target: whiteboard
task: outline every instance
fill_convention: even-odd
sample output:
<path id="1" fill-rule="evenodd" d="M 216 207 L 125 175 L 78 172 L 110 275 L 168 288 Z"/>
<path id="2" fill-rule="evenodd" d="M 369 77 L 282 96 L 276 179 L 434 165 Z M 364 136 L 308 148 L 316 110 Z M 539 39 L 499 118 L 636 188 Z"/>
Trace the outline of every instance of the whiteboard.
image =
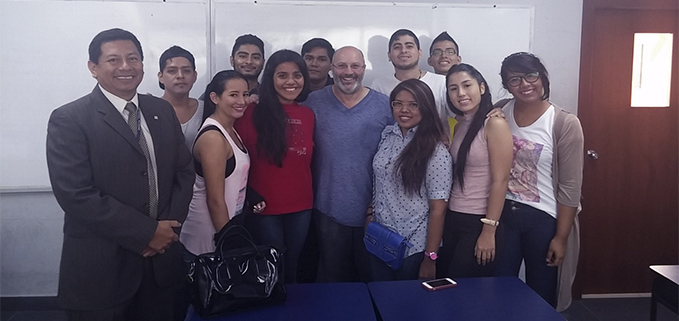
<path id="1" fill-rule="evenodd" d="M 50 186 L 45 155 L 45 144 L 47 124 L 51 111 L 92 91 L 96 83 L 87 69 L 88 47 L 93 37 L 100 31 L 116 27 L 128 30 L 135 34 L 141 43 L 144 52 L 145 74 L 138 92 L 161 96 L 163 91 L 158 87 L 157 73 L 159 69 L 158 60 L 163 51 L 176 44 L 192 52 L 196 59 L 196 66 L 199 77 L 191 93 L 196 97 L 203 91 L 208 81 L 207 64 L 207 28 L 208 14 L 206 3 L 194 2 L 112 2 L 78 1 L 4 1 L 0 3 L 0 146 L 0 186 L 3 190 L 22 189 L 43 189 Z"/>
<path id="2" fill-rule="evenodd" d="M 138 92 L 163 95 L 157 83 L 158 59 L 164 50 L 176 44 L 192 52 L 196 59 L 198 79 L 191 93 L 192 97 L 198 97 L 215 72 L 230 68 L 229 59 L 234 40 L 245 32 L 255 34 L 265 42 L 265 56 L 284 48 L 299 51 L 303 43 L 314 37 L 326 38 L 337 48 L 347 45 L 356 46 L 364 52 L 367 66 L 364 84 L 369 86 L 375 78 L 393 73 L 393 67 L 387 58 L 388 37 L 397 29 L 409 28 L 419 37 L 423 54 L 419 67 L 425 70 L 431 70 L 426 61 L 431 40 L 442 31 L 447 30 L 459 44 L 463 62 L 472 64 L 484 74 L 496 99 L 502 92 L 498 74 L 501 60 L 511 52 L 531 50 L 534 8 L 526 5 L 480 5 L 383 2 L 193 0 L 139 1 L 36 1 L 1 0 L 0 7 L 0 191 L 50 188 L 45 157 L 45 142 L 47 122 L 52 110 L 90 92 L 96 83 L 87 70 L 87 48 L 92 38 L 102 30 L 119 27 L 133 32 L 141 42 L 145 57 L 145 76 Z"/>
<path id="3" fill-rule="evenodd" d="M 363 85 L 370 85 L 374 79 L 394 72 L 393 65 L 387 60 L 388 39 L 394 31 L 403 28 L 412 30 L 419 38 L 422 51 L 419 67 L 424 70 L 433 70 L 427 63 L 431 41 L 443 31 L 447 31 L 458 43 L 463 61 L 473 65 L 480 70 L 489 83 L 493 95 L 500 93 L 501 83 L 498 75 L 502 59 L 513 52 L 531 50 L 534 6 L 520 5 L 476 5 L 386 2 L 274 1 L 214 0 L 214 30 L 213 63 L 216 71 L 230 68 L 229 59 L 234 41 L 240 34 L 253 33 L 265 41 L 265 56 L 281 49 L 289 49 L 299 52 L 303 43 L 314 37 L 324 37 L 336 48 L 351 45 L 360 48 L 366 57 L 366 72 Z"/>

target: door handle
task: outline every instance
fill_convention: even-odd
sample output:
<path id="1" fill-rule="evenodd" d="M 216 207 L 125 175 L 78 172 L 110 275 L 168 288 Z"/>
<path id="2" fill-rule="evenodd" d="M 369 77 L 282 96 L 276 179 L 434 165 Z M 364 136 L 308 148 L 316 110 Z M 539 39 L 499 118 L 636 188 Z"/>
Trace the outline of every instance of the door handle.
<path id="1" fill-rule="evenodd" d="M 591 159 L 596 160 L 599 158 L 598 155 L 598 153 L 593 150 L 587 150 L 587 154 Z"/>

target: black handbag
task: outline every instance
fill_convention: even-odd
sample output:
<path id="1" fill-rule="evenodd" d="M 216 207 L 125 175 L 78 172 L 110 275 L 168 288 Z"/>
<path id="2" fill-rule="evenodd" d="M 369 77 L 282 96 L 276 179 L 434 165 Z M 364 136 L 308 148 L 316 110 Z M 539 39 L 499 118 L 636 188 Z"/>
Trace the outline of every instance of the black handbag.
<path id="1" fill-rule="evenodd" d="M 216 247 L 215 252 L 202 254 L 192 262 L 188 277 L 192 290 L 192 302 L 197 313 L 203 318 L 209 318 L 233 312 L 276 303 L 284 302 L 286 298 L 286 293 L 280 273 L 282 269 L 281 252 L 277 249 L 268 245 L 255 245 L 250 234 L 245 227 L 235 224 L 228 224 L 215 235 Z"/>

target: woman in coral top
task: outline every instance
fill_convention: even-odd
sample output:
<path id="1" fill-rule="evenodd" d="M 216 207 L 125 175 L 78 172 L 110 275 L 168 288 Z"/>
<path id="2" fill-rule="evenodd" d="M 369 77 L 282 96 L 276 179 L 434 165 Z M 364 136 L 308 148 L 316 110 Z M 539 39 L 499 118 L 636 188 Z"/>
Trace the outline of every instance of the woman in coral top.
<path id="1" fill-rule="evenodd" d="M 262 212 L 252 215 L 248 223 L 252 232 L 259 242 L 269 244 L 284 250 L 284 271 L 286 283 L 295 282 L 298 259 L 308 230 L 313 202 L 311 168 L 310 170 L 313 147 L 314 113 L 308 108 L 297 103 L 306 99 L 310 90 L 308 71 L 305 62 L 298 53 L 288 50 L 281 50 L 274 53 L 267 61 L 259 90 L 259 103 L 251 105 L 235 126 L 250 154 L 251 162 L 249 181 L 250 186 L 266 200 L 266 207 Z"/>

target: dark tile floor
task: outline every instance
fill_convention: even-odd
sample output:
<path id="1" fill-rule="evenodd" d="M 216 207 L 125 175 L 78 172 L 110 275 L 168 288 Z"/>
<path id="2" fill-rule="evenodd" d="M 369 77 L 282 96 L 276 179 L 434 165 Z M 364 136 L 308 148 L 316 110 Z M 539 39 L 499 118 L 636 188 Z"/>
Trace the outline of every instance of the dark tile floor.
<path id="1" fill-rule="evenodd" d="M 635 321 L 650 320 L 650 308 L 651 300 L 649 296 L 645 298 L 617 298 L 611 299 L 607 298 L 595 299 L 585 299 L 574 301 L 569 308 L 561 313 L 567 321 Z M 657 321 L 675 321 L 679 320 L 678 316 L 661 304 L 658 305 Z"/>
<path id="2" fill-rule="evenodd" d="M 565 319 L 569 321 L 636 321 L 649 320 L 650 316 L 650 298 L 617 298 L 615 299 L 586 299 L 574 301 L 570 308 L 562 313 Z M 25 306 L 19 306 L 20 310 L 10 309 L 17 306 L 3 307 L 0 313 L 0 321 L 65 321 L 66 317 L 62 311 L 54 310 L 33 310 Z M 675 321 L 679 320 L 678 316 L 665 307 L 659 304 L 657 321 Z"/>

